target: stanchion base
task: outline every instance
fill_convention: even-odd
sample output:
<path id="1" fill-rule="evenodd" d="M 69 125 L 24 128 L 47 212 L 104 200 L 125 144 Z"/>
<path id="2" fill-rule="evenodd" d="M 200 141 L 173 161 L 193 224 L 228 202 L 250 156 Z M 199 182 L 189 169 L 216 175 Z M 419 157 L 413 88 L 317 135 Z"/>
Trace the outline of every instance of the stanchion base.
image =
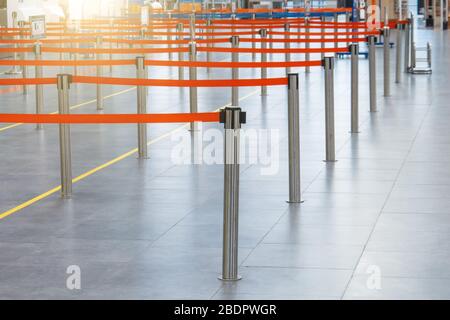
<path id="1" fill-rule="evenodd" d="M 291 204 L 301 204 L 305 202 L 305 200 L 301 200 L 300 202 L 296 202 L 287 200 L 286 203 Z"/>
<path id="2" fill-rule="evenodd" d="M 239 274 L 237 278 L 238 279 L 224 279 L 223 276 L 219 276 L 218 279 L 225 282 L 236 282 L 242 280 L 242 278 Z"/>

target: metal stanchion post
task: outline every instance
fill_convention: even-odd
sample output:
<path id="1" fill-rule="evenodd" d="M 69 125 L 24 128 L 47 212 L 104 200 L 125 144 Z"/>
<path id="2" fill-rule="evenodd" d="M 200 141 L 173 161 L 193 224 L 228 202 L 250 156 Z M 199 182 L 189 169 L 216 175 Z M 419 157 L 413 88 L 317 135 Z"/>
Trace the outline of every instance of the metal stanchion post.
<path id="1" fill-rule="evenodd" d="M 285 62 L 289 63 L 291 60 L 291 55 L 289 51 L 290 49 L 290 34 L 289 36 L 290 28 L 290 24 L 288 23 L 287 22 L 284 26 L 284 31 L 286 32 L 285 41 L 285 50 L 287 50 L 287 52 L 285 54 Z M 286 74 L 288 75 L 291 71 L 291 67 L 286 67 Z"/>
<path id="2" fill-rule="evenodd" d="M 61 193 L 63 198 L 70 198 L 72 194 L 72 175 L 71 156 L 70 125 L 68 124 L 59 124 L 60 152 L 61 181 Z M 58 104 L 59 114 L 70 114 L 69 99 L 69 92 L 72 79 L 71 75 L 65 74 L 61 74 L 57 76 Z"/>
<path id="3" fill-rule="evenodd" d="M 336 13 L 334 13 L 334 21 L 336 25 L 337 27 L 338 25 L 338 14 Z M 336 41 L 334 43 L 334 48 L 337 49 L 338 47 L 338 42 Z M 339 29 L 335 29 L 332 31 L 336 32 L 339 32 Z M 337 40 L 339 39 L 339 36 L 335 36 L 335 40 Z M 333 54 L 336 56 L 336 53 Z"/>
<path id="4" fill-rule="evenodd" d="M 308 50 L 310 49 L 310 45 L 309 41 L 310 37 L 309 32 L 310 34 L 309 23 L 309 18 L 307 17 L 305 17 L 305 34 L 306 32 L 305 39 L 305 49 Z M 310 54 L 311 53 L 307 52 L 305 54 L 305 61 L 308 62 L 310 61 Z M 305 72 L 308 73 L 311 71 L 310 66 L 306 66 L 305 68 Z"/>
<path id="5" fill-rule="evenodd" d="M 253 50 L 256 49 L 255 35 L 255 31 L 254 24 L 252 23 L 252 30 L 251 28 L 252 34 L 252 48 Z M 252 52 L 252 61 L 254 62 L 256 59 L 256 52 Z M 252 13 L 252 21 L 253 23 L 254 22 L 256 18 L 256 14 L 254 13 Z"/>
<path id="6" fill-rule="evenodd" d="M 383 29 L 384 52 L 384 95 L 385 97 L 390 96 L 390 43 L 389 45 L 390 39 L 390 31 L 389 27 L 385 26 Z"/>
<path id="7" fill-rule="evenodd" d="M 190 25 L 189 23 L 190 31 L 190 39 L 191 41 L 195 41 L 196 39 L 196 25 L 195 12 L 190 15 Z"/>
<path id="8" fill-rule="evenodd" d="M 359 133 L 359 64 L 359 45 L 356 43 L 352 43 L 349 47 L 351 55 L 351 133 Z"/>
<path id="9" fill-rule="evenodd" d="M 267 48 L 267 41 L 266 43 L 267 37 L 267 29 L 261 29 L 259 32 L 261 39 L 261 49 L 266 50 Z M 263 79 L 267 78 L 267 68 L 265 67 L 261 67 L 261 78 Z M 266 61 L 267 63 L 267 53 L 265 52 L 261 52 L 261 62 L 265 63 Z M 267 93 L 267 86 L 261 86 L 261 95 L 266 97 Z"/>
<path id="10" fill-rule="evenodd" d="M 100 83 L 96 85 L 97 101 L 97 110 L 103 110 L 103 89 Z M 99 65 L 96 68 L 96 74 L 98 78 L 102 77 L 103 71 L 103 67 Z M 96 49 L 101 49 L 102 47 L 102 38 L 99 36 L 97 36 L 96 41 Z M 98 52 L 96 56 L 97 60 L 101 60 L 103 55 L 99 53 Z"/>
<path id="11" fill-rule="evenodd" d="M 412 72 L 415 68 L 416 70 L 416 53 L 417 51 L 416 44 L 417 43 L 413 42 L 411 44 L 411 54 L 410 69 Z"/>
<path id="12" fill-rule="evenodd" d="M 169 41 L 169 45 L 168 46 L 169 50 L 172 49 L 172 44 L 170 43 L 172 40 L 172 35 L 170 33 L 172 32 L 172 28 L 170 27 L 170 23 L 172 16 L 171 18 L 171 14 L 169 11 L 168 16 L 169 26 L 167 28 L 167 40 Z M 173 53 L 171 52 L 170 51 L 168 55 L 169 61 L 172 61 L 173 59 Z"/>
<path id="13" fill-rule="evenodd" d="M 410 67 L 410 54 L 411 50 L 410 41 L 411 36 L 410 31 L 410 25 L 409 20 L 407 24 L 405 24 L 405 36 L 404 34 L 405 40 L 405 48 L 404 67 L 404 72 L 408 72 Z"/>
<path id="14" fill-rule="evenodd" d="M 35 87 L 36 101 L 36 114 L 41 114 L 43 110 L 43 85 L 39 84 L 38 83 Z M 37 42 L 34 48 L 35 60 L 41 60 L 42 56 L 41 43 Z M 35 77 L 38 78 L 42 78 L 43 76 L 43 67 L 39 65 L 35 65 Z M 42 124 L 36 124 L 36 128 L 38 129 L 42 129 L 43 128 Z"/>
<path id="15" fill-rule="evenodd" d="M 111 18 L 109 22 L 110 27 L 110 31 L 112 34 L 113 30 L 113 26 L 114 22 L 112 18 Z M 113 46 L 112 37 L 110 37 L 109 42 L 109 47 L 111 50 Z M 111 64 L 109 68 L 110 69 L 110 73 L 114 72 L 113 71 L 113 65 Z M 113 57 L 111 52 L 109 55 L 109 60 L 113 60 Z"/>
<path id="16" fill-rule="evenodd" d="M 178 35 L 177 39 L 180 40 L 184 39 L 182 34 L 184 30 L 184 27 L 182 23 L 178 23 L 177 26 L 177 31 Z M 178 68 L 178 76 L 179 80 L 184 80 L 184 68 L 180 66 Z M 180 51 L 178 54 L 178 59 L 179 61 L 183 61 L 184 59 L 184 53 Z M 180 44 L 178 46 L 179 49 L 183 48 L 183 46 L 184 45 Z"/>
<path id="17" fill-rule="evenodd" d="M 376 53 L 375 40 L 375 36 L 369 36 L 368 39 L 369 62 L 369 74 L 370 96 L 370 112 L 376 112 L 377 110 L 377 94 L 376 71 Z"/>
<path id="18" fill-rule="evenodd" d="M 197 113 L 198 111 L 197 87 L 191 86 L 190 88 L 189 86 L 190 102 L 190 113 Z M 192 40 L 189 44 L 189 56 L 190 62 L 195 62 L 197 53 L 196 42 Z M 193 66 L 189 67 L 189 80 L 197 80 L 197 68 Z M 192 122 L 190 127 L 192 132 L 193 131 L 197 131 L 197 123 L 193 122 Z"/>
<path id="19" fill-rule="evenodd" d="M 239 234 L 238 230 L 239 222 L 239 200 L 240 156 L 240 134 L 241 124 L 245 123 L 245 114 L 239 107 L 227 107 L 221 111 L 221 123 L 224 123 L 225 130 L 224 151 L 224 205 L 223 240 L 223 254 L 222 275 L 218 278 L 224 281 L 237 281 L 241 279 L 238 273 L 238 238 Z"/>
<path id="20" fill-rule="evenodd" d="M 326 162 L 336 162 L 335 153 L 335 135 L 334 112 L 334 57 L 325 57 L 323 61 L 323 65 L 325 74 L 325 126 L 326 130 L 325 134 L 326 138 Z"/>
<path id="21" fill-rule="evenodd" d="M 321 19 L 322 24 L 321 31 L 322 32 L 321 39 L 324 40 L 325 40 L 325 31 L 326 31 L 324 27 L 324 23 L 326 22 L 326 17 L 324 16 L 322 16 Z M 321 48 L 324 49 L 325 49 L 325 41 L 323 41 L 321 44 Z M 321 54 L 321 59 L 323 60 L 325 56 L 325 54 L 323 51 Z"/>
<path id="22" fill-rule="evenodd" d="M 16 65 L 14 65 L 10 70 L 5 73 L 6 74 L 11 75 L 15 74 L 19 74 L 22 72 L 18 70 L 18 66 Z M 12 13 L 12 27 L 15 28 L 17 27 L 17 13 L 18 12 L 14 11 Z M 13 56 L 13 60 L 16 61 L 18 60 L 18 55 L 17 51 L 14 51 Z M 14 43 L 14 49 L 16 49 L 18 48 L 18 44 L 16 43 Z M 13 40 L 15 40 L 18 38 L 15 34 L 13 37 Z"/>
<path id="23" fill-rule="evenodd" d="M 351 21 L 350 22 L 351 13 L 348 13 L 345 15 L 346 19 L 347 26 L 348 28 L 348 24 L 349 25 Z M 351 32 L 351 29 L 347 28 L 346 30 L 347 33 Z M 351 45 L 349 44 L 351 43 L 347 42 L 347 46 Z M 348 34 L 347 37 L 349 37 Z"/>
<path id="24" fill-rule="evenodd" d="M 74 65 L 73 67 L 73 71 L 75 76 L 78 75 L 78 69 L 77 65 Z M 75 51 L 72 56 L 74 61 L 77 62 L 78 58 L 78 55 Z M 72 43 L 72 49 L 75 45 L 75 49 L 78 49 L 79 45 L 78 42 L 74 42 L 76 43 Z"/>
<path id="25" fill-rule="evenodd" d="M 231 105 L 236 107 L 239 106 L 239 87 L 233 86 L 232 88 L 231 101 Z M 237 36 L 232 36 L 230 39 L 232 48 L 235 49 L 239 48 L 239 37 Z M 235 80 L 239 79 L 239 68 L 232 68 L 232 79 Z M 237 52 L 232 52 L 231 57 L 232 55 L 232 62 L 235 63 L 239 62 L 239 53 Z"/>
<path id="26" fill-rule="evenodd" d="M 138 123 L 138 155 L 139 159 L 145 159 L 148 157 L 147 134 L 147 124 L 143 123 Z M 137 86 L 137 114 L 147 114 L 147 101 L 146 86 Z M 145 57 L 141 56 L 136 58 L 137 78 L 140 79 L 146 79 L 147 75 L 146 74 Z"/>
<path id="27" fill-rule="evenodd" d="M 20 38 L 22 41 L 25 37 L 23 32 L 25 32 L 23 30 L 25 26 L 25 21 L 20 21 L 19 20 L 18 25 L 20 29 Z M 22 75 L 23 79 L 26 79 L 27 77 L 27 66 L 23 65 L 22 68 Z M 28 92 L 28 88 L 27 85 L 22 85 L 23 93 L 25 96 Z M 25 52 L 23 52 L 21 56 L 21 60 L 26 60 L 27 58 L 27 53 Z M 23 44 L 22 47 L 25 48 L 25 44 Z"/>
<path id="28" fill-rule="evenodd" d="M 208 51 L 206 53 L 206 58 L 207 62 L 211 62 L 211 53 L 212 52 Z M 211 40 L 211 37 L 208 34 L 207 39 L 208 41 L 207 46 L 207 48 L 211 48 L 212 47 L 212 43 L 208 42 Z M 210 27 L 211 25 L 212 27 L 212 21 L 209 17 L 206 22 L 206 26 Z M 213 29 L 207 28 L 206 31 L 207 33 L 211 33 Z M 210 67 L 207 67 L 207 71 L 209 74 L 210 70 Z"/>
<path id="29" fill-rule="evenodd" d="M 402 35 L 402 30 L 403 28 L 401 24 L 397 24 L 397 32 L 396 51 L 396 72 L 395 83 L 400 83 L 401 79 L 402 56 L 402 43 L 401 39 Z"/>
<path id="30" fill-rule="evenodd" d="M 270 32 L 268 33 L 270 42 L 269 43 L 269 48 L 272 49 L 273 49 L 273 43 L 272 38 L 273 40 L 273 36 L 272 32 Z M 272 20 L 273 18 L 273 11 L 270 11 L 269 13 L 270 15 L 269 19 Z M 272 29 L 269 31 L 273 31 Z M 271 52 L 271 56 L 272 58 L 272 54 Z"/>
<path id="31" fill-rule="evenodd" d="M 288 120 L 289 142 L 289 203 L 302 203 L 301 195 L 300 150 L 300 135 L 299 112 L 299 78 L 298 73 L 290 73 L 288 76 Z"/>

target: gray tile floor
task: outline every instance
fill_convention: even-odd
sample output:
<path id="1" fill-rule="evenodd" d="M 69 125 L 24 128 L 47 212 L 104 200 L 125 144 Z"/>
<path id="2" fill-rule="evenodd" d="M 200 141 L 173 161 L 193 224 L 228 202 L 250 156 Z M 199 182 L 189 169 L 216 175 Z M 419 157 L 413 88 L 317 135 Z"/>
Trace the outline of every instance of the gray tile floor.
<path id="1" fill-rule="evenodd" d="M 268 97 L 262 99 L 257 88 L 241 88 L 241 105 L 249 113 L 246 128 L 280 129 L 280 171 L 274 176 L 261 176 L 261 166 L 245 164 L 241 169 L 240 246 L 240 271 L 244 279 L 237 283 L 223 283 L 218 280 L 221 264 L 223 168 L 218 165 L 174 165 L 169 158 L 176 142 L 168 136 L 151 144 L 149 160 L 139 162 L 134 154 L 76 183 L 72 200 L 61 200 L 57 192 L 0 221 L 0 299 L 99 299 L 103 298 L 120 299 L 369 299 L 450 298 L 450 143 L 448 74 L 450 70 L 448 32 L 417 31 L 418 43 L 433 42 L 434 72 L 432 76 L 402 74 L 402 83 L 392 85 L 392 97 L 382 98 L 381 48 L 379 52 L 379 113 L 368 113 L 368 62 L 361 58 L 361 134 L 349 135 L 349 60 L 338 60 L 336 67 L 336 138 L 338 163 L 324 164 L 323 74 L 319 67 L 306 76 L 301 69 L 301 128 L 304 205 L 287 205 L 287 120 L 285 87 L 270 87 Z M 31 124 L 0 131 L 0 214 L 59 185 L 58 127 L 50 125 L 38 133 Z M 136 147 L 136 128 L 131 125 L 90 125 L 72 127 L 73 165 L 74 175 L 78 176 Z M 148 106 L 150 112 L 188 112 L 188 89 L 150 88 Z M 1 112 L 34 112 L 34 91 L 23 97 L 20 91 L 0 94 Z M 230 102 L 230 89 L 199 89 L 200 111 L 214 110 Z M 133 89 L 105 100 L 105 113 L 135 113 L 135 93 Z M 76 84 L 71 93 L 71 105 L 95 99 L 95 87 Z M 66 267 L 80 265 L 82 290 L 72 292 L 66 288 Z M 57 109 L 55 88 L 48 86 L 45 90 L 45 111 L 51 112 Z M 149 140 L 156 139 L 180 125 L 150 125 Z M 177 69 L 150 68 L 151 78 L 176 78 Z M 201 69 L 199 78 L 229 78 L 229 73 L 217 69 L 208 74 Z M 373 289 L 368 285 L 373 267 L 378 268 L 381 288 Z M 96 113 L 93 101 L 75 109 L 73 113 Z M 131 76 L 135 72 L 130 68 L 115 68 L 114 76 Z M 242 77 L 258 77 L 259 70 L 242 70 Z M 126 87 L 105 88 L 106 94 L 117 93 Z M 270 76 L 281 76 L 285 70 L 270 70 Z M 215 60 L 229 59 L 227 55 L 216 54 Z M 48 68 L 49 76 L 63 70 Z M 215 124 L 204 128 L 221 128 Z"/>

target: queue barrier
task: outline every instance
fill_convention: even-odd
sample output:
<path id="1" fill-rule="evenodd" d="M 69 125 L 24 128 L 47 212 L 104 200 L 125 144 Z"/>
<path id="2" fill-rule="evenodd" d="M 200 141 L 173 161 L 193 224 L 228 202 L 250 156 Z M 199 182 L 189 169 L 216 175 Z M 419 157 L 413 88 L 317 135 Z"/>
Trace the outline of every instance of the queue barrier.
<path id="1" fill-rule="evenodd" d="M 0 114 L 0 122 L 38 123 L 59 124 L 60 128 L 61 178 L 61 190 L 63 197 L 70 197 L 72 190 L 72 177 L 70 155 L 70 124 L 125 123 L 135 123 L 142 129 L 148 123 L 173 123 L 220 122 L 225 123 L 225 175 L 223 261 L 221 280 L 239 280 L 237 260 L 238 230 L 239 189 L 237 184 L 239 180 L 238 137 L 241 124 L 245 123 L 245 114 L 237 106 L 226 108 L 219 113 L 201 113 L 193 112 L 192 104 L 190 114 L 147 114 L 141 110 L 143 91 L 139 89 L 149 86 L 188 87 L 220 87 L 261 86 L 262 90 L 268 85 L 288 85 L 289 175 L 289 203 L 302 203 L 300 183 L 300 163 L 298 83 L 298 74 L 288 74 L 288 78 L 266 78 L 263 73 L 261 79 L 239 79 L 234 72 L 232 80 L 197 80 L 193 72 L 189 80 L 144 79 L 138 73 L 137 78 L 92 77 L 61 75 L 56 78 L 0 79 L 0 85 L 41 85 L 58 84 L 59 115 L 41 115 L 37 111 L 35 115 Z M 239 62 L 236 58 L 236 53 L 260 53 L 262 57 L 269 53 L 300 53 L 351 52 L 351 133 L 358 133 L 358 42 L 368 41 L 369 47 L 370 111 L 376 112 L 375 36 L 378 32 L 344 33 L 353 36 L 368 35 L 368 39 L 356 37 L 334 39 L 330 41 L 323 39 L 310 39 L 314 32 L 297 33 L 285 32 L 273 35 L 282 35 L 286 37 L 306 35 L 308 41 L 298 41 L 309 45 L 310 42 L 352 42 L 349 48 L 337 48 L 273 49 L 264 48 L 268 42 L 279 42 L 290 43 L 292 39 L 274 39 L 270 41 L 264 38 L 271 33 L 266 30 L 263 34 L 259 31 L 262 39 L 238 39 L 231 48 L 197 47 L 191 41 L 189 49 L 180 47 L 164 52 L 190 53 L 190 61 L 170 61 L 146 60 L 139 56 L 141 63 L 137 69 L 142 71 L 145 66 L 163 65 L 194 68 L 201 67 L 213 68 L 218 67 L 235 69 L 261 67 L 262 71 L 269 67 L 323 66 L 325 75 L 325 128 L 326 162 L 336 162 L 335 151 L 334 102 L 334 57 L 326 57 L 321 61 L 296 61 L 276 62 Z M 69 115 L 68 93 L 71 83 L 78 83 L 102 85 L 117 85 L 138 86 L 138 114 Z M 33 65 L 37 66 L 66 64 L 69 65 L 133 65 L 135 60 L 57 61 L 37 60 L 31 61 L 0 61 L 0 66 L 15 63 L 22 66 Z M 213 52 L 228 52 L 234 54 L 233 62 L 204 62 L 196 61 L 195 56 L 196 51 Z M 389 91 L 390 70 L 385 66 L 389 66 L 389 41 L 385 41 L 384 56 L 384 74 L 385 96 Z M 149 53 L 149 49 L 125 50 L 97 49 L 88 51 L 96 54 L 121 52 L 132 53 Z M 260 42 L 263 48 L 238 48 L 239 42 Z M 145 156 L 141 129 L 138 134 L 138 153 Z M 306 19 L 305 30 L 313 29 L 315 22 Z M 54 48 L 42 48 L 44 53 L 46 49 L 55 50 L 50 52 L 72 52 Z M 383 30 L 385 39 L 389 37 L 388 23 Z M 335 25 L 340 29 L 354 25 Z M 177 43 L 169 42 L 167 44 L 186 44 L 179 39 Z M 335 37 L 342 36 L 343 33 L 333 33 Z M 321 28 L 329 25 L 322 23 Z M 25 52 L 25 48 L 16 48 Z M 219 42 L 225 39 L 214 39 Z M 229 136 L 226 130 L 231 130 Z M 325 33 L 318 33 L 321 37 Z M 291 26 L 285 27 L 285 31 Z M 163 50 L 167 48 L 157 48 Z"/>
<path id="2" fill-rule="evenodd" d="M 107 84 L 121 82 L 122 85 L 149 85 L 154 82 L 143 79 L 134 79 L 133 83 L 128 79 L 83 77 L 64 74 L 53 78 L 27 79 L 0 79 L 0 85 L 11 85 L 20 81 L 24 84 L 56 84 L 58 89 L 58 96 L 59 114 L 0 114 L 0 122 L 9 122 L 47 124 L 59 124 L 61 184 L 61 194 L 63 198 L 70 198 L 72 194 L 72 187 L 73 181 L 72 174 L 70 124 L 127 124 L 136 123 L 138 127 L 150 123 L 185 123 L 208 122 L 222 122 L 225 128 L 224 153 L 224 207 L 223 258 L 221 279 L 225 281 L 235 281 L 240 279 L 238 272 L 238 228 L 239 206 L 239 176 L 240 152 L 239 137 L 241 125 L 246 122 L 246 117 L 239 107 L 227 107 L 218 112 L 179 114 L 70 114 L 69 99 L 70 85 L 75 82 L 82 83 L 98 83 Z M 296 203 L 301 202 L 300 176 L 299 111 L 298 74 L 289 74 L 288 78 L 259 79 L 245 80 L 240 79 L 228 80 L 170 80 L 159 85 L 169 85 L 173 84 L 191 86 L 230 86 L 230 81 L 232 86 L 287 85 L 288 93 L 288 112 L 292 115 L 289 120 L 289 166 L 291 175 L 289 179 L 289 202 Z M 143 60 L 141 56 L 138 60 L 142 71 Z M 138 153 L 142 145 L 139 140 L 138 145 Z M 138 92 L 138 106 L 140 101 Z"/>
<path id="3" fill-rule="evenodd" d="M 126 78 L 104 77 L 80 76 L 72 76 L 72 83 L 89 84 L 115 85 L 132 86 L 144 86 L 167 87 L 226 87 L 235 86 L 248 87 L 266 85 L 266 86 L 287 85 L 287 79 L 281 77 L 277 78 L 257 79 L 242 79 L 230 80 L 226 79 L 214 80 L 184 80 L 162 79 L 146 79 Z M 56 78 L 31 78 L 19 79 L 0 79 L 0 86 L 6 86 L 29 85 L 45 85 L 56 84 Z"/>
<path id="4" fill-rule="evenodd" d="M 145 60 L 145 66 L 152 66 L 183 67 L 220 68 L 255 68 L 259 67 L 272 68 L 298 67 L 315 66 L 321 66 L 321 60 L 303 61 L 273 62 L 217 62 L 195 61 L 178 61 L 156 60 Z M 123 60 L 65 60 L 67 61 L 56 60 L 0 60 L 0 65 L 7 66 L 17 65 L 18 66 L 100 66 L 119 66 L 134 65 L 136 60 L 128 59 Z M 237 51 L 232 52 L 237 54 Z"/>

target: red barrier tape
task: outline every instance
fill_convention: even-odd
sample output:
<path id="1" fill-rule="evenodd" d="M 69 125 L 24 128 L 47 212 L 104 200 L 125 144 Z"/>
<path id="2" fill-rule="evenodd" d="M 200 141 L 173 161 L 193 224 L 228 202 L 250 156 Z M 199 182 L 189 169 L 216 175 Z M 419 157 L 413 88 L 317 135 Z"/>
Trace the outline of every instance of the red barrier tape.
<path id="1" fill-rule="evenodd" d="M 66 115 L 52 114 L 48 115 L 22 114 L 0 114 L 0 122 L 7 123 L 30 123 L 53 124 L 118 124 L 141 123 L 178 123 L 201 122 L 220 122 L 220 114 L 217 112 L 212 112 L 210 113 L 174 114 L 91 114 L 78 114 Z"/>
<path id="2" fill-rule="evenodd" d="M 178 61 L 156 60 L 145 60 L 145 66 L 186 67 L 222 68 L 258 68 L 262 67 L 269 68 L 297 67 L 316 66 L 320 66 L 322 62 L 318 60 L 312 61 L 301 61 L 279 62 L 209 62 L 197 61 L 193 62 L 189 61 Z M 82 66 L 100 66 L 109 65 L 114 66 L 135 65 L 136 61 L 131 59 L 129 60 L 72 60 L 67 61 L 55 60 L 0 60 L 0 66 Z"/>
<path id="3" fill-rule="evenodd" d="M 228 80 L 229 79 L 217 80 L 181 80 L 159 79 L 147 79 L 125 78 L 99 77 L 81 76 L 73 76 L 72 79 L 73 83 L 92 84 L 114 85 L 135 86 L 173 87 L 242 87 L 265 86 L 287 85 L 287 78 L 248 79 Z M 20 78 L 18 79 L 0 79 L 0 86 L 34 85 L 42 85 L 57 84 L 57 78 Z"/>
<path id="4" fill-rule="evenodd" d="M 288 81 L 287 78 L 246 79 L 231 80 L 227 79 L 221 80 L 181 80 L 159 79 L 147 79 L 125 78 L 109 78 L 105 77 L 101 78 L 97 77 L 79 76 L 73 76 L 73 83 L 98 84 L 118 85 L 137 86 L 145 86 L 168 87 L 243 87 L 264 86 L 287 85 Z"/>

